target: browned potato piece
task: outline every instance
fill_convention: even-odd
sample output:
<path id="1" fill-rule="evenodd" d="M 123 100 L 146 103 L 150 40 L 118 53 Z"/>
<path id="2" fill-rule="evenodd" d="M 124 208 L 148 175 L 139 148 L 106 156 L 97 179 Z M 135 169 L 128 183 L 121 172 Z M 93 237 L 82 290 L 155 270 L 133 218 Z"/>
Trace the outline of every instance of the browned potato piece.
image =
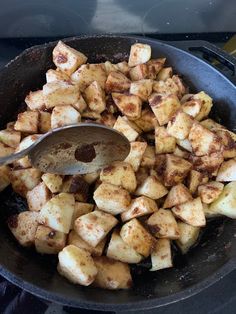
<path id="1" fill-rule="evenodd" d="M 51 129 L 56 128 L 72 124 L 75 124 L 81 121 L 81 116 L 79 112 L 70 105 L 65 105 L 61 106 L 56 106 L 53 110 L 51 116 Z"/>
<path id="2" fill-rule="evenodd" d="M 142 161 L 141 162 L 141 166 L 144 167 L 150 167 L 150 168 L 154 166 L 155 164 L 156 159 L 155 154 L 155 148 L 153 146 L 147 145 L 146 149 L 143 155 Z"/>
<path id="3" fill-rule="evenodd" d="M 153 174 L 145 179 L 137 189 L 135 193 L 137 195 L 143 195 L 155 200 L 161 198 L 167 194 L 168 192 L 168 191 L 162 183 L 161 183 Z"/>
<path id="4" fill-rule="evenodd" d="M 189 190 L 181 183 L 177 185 L 172 187 L 167 196 L 164 203 L 163 208 L 170 208 L 177 205 L 184 203 L 193 199 L 191 195 Z"/>
<path id="5" fill-rule="evenodd" d="M 196 100 L 200 100 L 201 102 L 201 109 L 199 113 L 195 118 L 196 120 L 200 121 L 204 118 L 207 117 L 210 112 L 211 109 L 213 104 L 212 102 L 212 98 L 204 92 L 202 91 L 198 93 L 194 95 L 193 94 L 193 99 Z"/>
<path id="6" fill-rule="evenodd" d="M 137 186 L 136 179 L 134 171 L 132 167 L 129 163 L 125 162 L 115 161 L 117 162 L 114 162 L 110 165 L 102 169 L 101 173 L 100 174 L 100 180 L 103 182 L 109 183 L 114 185 L 121 186 L 122 187 L 130 192 L 134 192 Z"/>
<path id="7" fill-rule="evenodd" d="M 150 60 L 151 56 L 151 46 L 150 46 L 146 44 L 138 43 L 136 43 L 131 46 L 129 58 L 128 65 L 129 67 L 133 67 L 138 65 L 141 64 L 145 63 Z"/>
<path id="8" fill-rule="evenodd" d="M 35 247 L 37 252 L 44 254 L 56 254 L 58 253 L 65 247 L 66 243 L 66 234 L 62 233 L 63 232 L 56 231 L 48 227 L 41 225 L 39 225 L 36 231 L 35 238 Z"/>
<path id="9" fill-rule="evenodd" d="M 123 225 L 120 232 L 120 235 L 124 242 L 126 243 L 133 248 L 137 252 L 147 258 L 150 254 L 154 244 L 155 244 L 155 240 L 151 235 L 141 224 L 136 218 L 134 218 L 128 222 Z"/>
<path id="10" fill-rule="evenodd" d="M 0 157 L 4 157 L 10 155 L 14 153 L 14 148 L 8 146 L 0 142 Z"/>
<path id="11" fill-rule="evenodd" d="M 182 148 L 191 153 L 193 152 L 193 150 L 190 142 L 187 138 L 182 140 L 178 139 L 177 140 L 177 144 Z"/>
<path id="12" fill-rule="evenodd" d="M 202 156 L 216 152 L 220 151 L 222 147 L 221 142 L 218 136 L 212 132 L 205 128 L 200 124 L 198 123 L 194 123 L 190 131 L 189 136 L 189 140 L 193 149 L 195 155 L 198 156 Z"/>
<path id="13" fill-rule="evenodd" d="M 47 133 L 51 128 L 51 114 L 48 112 L 40 111 L 39 114 L 39 132 L 42 133 Z"/>
<path id="14" fill-rule="evenodd" d="M 231 131 L 230 133 L 228 130 L 221 128 L 217 128 L 219 129 L 215 129 L 211 130 L 214 131 L 220 139 L 223 147 L 223 155 L 224 159 L 232 158 L 236 157 L 236 143 L 234 138 Z"/>
<path id="15" fill-rule="evenodd" d="M 79 98 L 76 103 L 72 104 L 73 107 L 81 114 L 87 109 L 87 105 L 82 95 L 80 95 Z"/>
<path id="16" fill-rule="evenodd" d="M 184 112 L 180 111 L 178 111 L 175 115 L 169 122 L 167 128 L 167 130 L 168 134 L 178 139 L 182 140 L 188 137 L 189 133 L 193 123 L 193 119 L 189 115 Z"/>
<path id="17" fill-rule="evenodd" d="M 131 146 L 130 151 L 128 156 L 126 157 L 125 162 L 130 164 L 135 172 L 137 171 L 140 165 L 144 154 L 147 147 L 147 143 L 145 142 L 137 142 L 139 141 L 130 143 Z"/>
<path id="18" fill-rule="evenodd" d="M 123 241 L 117 229 L 112 234 L 107 250 L 107 256 L 110 258 L 126 263 L 138 263 L 142 260 L 142 256 L 133 249 L 133 248 Z"/>
<path id="19" fill-rule="evenodd" d="M 122 114 L 126 115 L 128 119 L 133 120 L 138 119 L 141 115 L 142 100 L 137 96 L 135 95 L 129 95 L 118 93 L 112 93 L 112 97 L 115 103 L 119 109 L 122 113 Z"/>
<path id="20" fill-rule="evenodd" d="M 49 190 L 53 193 L 56 193 L 61 192 L 62 188 L 62 177 L 60 175 L 56 174 L 49 173 L 45 173 L 42 175 L 42 179 L 45 184 Z"/>
<path id="21" fill-rule="evenodd" d="M 91 110 L 96 112 L 99 113 L 103 112 L 104 111 L 106 107 L 105 96 L 104 90 L 101 87 L 98 82 L 94 81 L 84 90 L 84 95 L 86 102 Z"/>
<path id="22" fill-rule="evenodd" d="M 110 214 L 101 211 L 95 210 L 94 211 L 84 215 L 77 218 L 74 225 L 74 229 L 79 236 L 86 242 L 90 245 L 94 247 L 96 247 L 99 243 L 101 241 L 105 238 L 108 233 L 118 222 L 118 221 L 115 217 Z"/>
<path id="23" fill-rule="evenodd" d="M 35 212 L 25 211 L 17 215 L 10 216 L 8 219 L 8 226 L 14 236 L 21 245 L 26 247 L 30 246 L 34 244 L 35 236 L 38 224 L 38 213 Z"/>
<path id="24" fill-rule="evenodd" d="M 46 82 L 48 83 L 58 81 L 69 81 L 70 79 L 70 78 L 66 73 L 61 71 L 61 70 L 58 69 L 54 70 L 55 69 L 49 69 L 46 73 Z"/>
<path id="25" fill-rule="evenodd" d="M 16 121 L 14 127 L 15 130 L 18 131 L 26 133 L 37 133 L 38 129 L 39 117 L 39 113 L 35 111 L 24 111 L 26 112 L 19 113 Z"/>
<path id="26" fill-rule="evenodd" d="M 204 127 L 210 130 L 211 131 L 222 129 L 220 130 L 226 130 L 224 126 L 223 126 L 219 124 L 213 120 L 209 118 L 206 119 L 201 121 L 200 124 Z M 230 131 L 227 130 L 229 133 Z"/>
<path id="27" fill-rule="evenodd" d="M 139 97 L 144 101 L 147 101 L 148 99 L 148 98 L 152 92 L 152 84 L 153 86 L 152 80 L 148 79 L 144 79 L 142 80 L 136 81 L 131 83 L 130 88 L 130 93 Z"/>
<path id="28" fill-rule="evenodd" d="M 184 159 L 174 155 L 168 154 L 166 156 L 166 168 L 164 174 L 164 181 L 166 186 L 173 186 L 179 183 L 181 183 L 188 174 L 192 167 L 192 164 Z"/>
<path id="29" fill-rule="evenodd" d="M 89 185 L 81 175 L 73 175 L 75 176 L 70 176 L 65 179 L 64 180 L 63 184 L 62 191 L 68 193 L 73 193 L 76 201 L 83 202 L 87 202 L 87 200 L 89 192 Z"/>
<path id="30" fill-rule="evenodd" d="M 194 170 L 195 170 L 207 173 L 210 175 L 212 175 L 217 172 L 220 166 L 224 160 L 222 152 L 216 152 L 218 153 L 213 153 L 203 156 L 199 157 L 195 156 L 190 156 L 190 160 L 193 165 Z"/>
<path id="31" fill-rule="evenodd" d="M 177 223 L 171 211 L 160 208 L 159 210 L 155 212 L 149 217 L 147 221 L 147 225 L 150 231 L 155 237 L 160 238 L 176 239 L 179 237 L 179 233 Z"/>
<path id="32" fill-rule="evenodd" d="M 147 62 L 148 70 L 148 77 L 151 79 L 156 79 L 157 75 L 161 70 L 163 67 L 166 60 L 166 58 L 160 58 L 156 59 L 152 59 Z"/>
<path id="33" fill-rule="evenodd" d="M 110 72 L 107 78 L 105 85 L 105 89 L 107 93 L 116 92 L 121 93 L 129 90 L 131 81 L 122 73 L 120 72 L 111 71 L 113 72 Z"/>
<path id="34" fill-rule="evenodd" d="M 130 121 L 125 119 L 125 117 L 123 117 L 119 116 L 116 121 L 113 127 L 113 128 L 121 133 L 125 136 L 126 136 L 129 141 L 132 142 L 136 140 L 139 134 L 131 124 Z"/>
<path id="35" fill-rule="evenodd" d="M 195 170 L 191 170 L 190 175 L 189 173 L 189 177 L 188 184 L 189 190 L 193 195 L 196 192 L 199 185 L 203 184 L 208 182 L 208 178 L 205 174 Z"/>
<path id="36" fill-rule="evenodd" d="M 51 195 L 49 190 L 45 184 L 44 182 L 41 182 L 30 191 L 27 192 L 26 197 L 30 212 L 31 211 L 40 211 L 41 209 L 46 203 L 50 198 Z"/>
<path id="37" fill-rule="evenodd" d="M 129 209 L 122 213 L 121 216 L 122 221 L 124 222 L 133 218 L 138 217 L 145 215 L 150 214 L 154 212 L 158 209 L 157 205 L 155 201 L 145 196 L 143 196 L 133 199 L 129 207 Z"/>
<path id="38" fill-rule="evenodd" d="M 69 233 L 68 240 L 68 244 L 74 245 L 89 252 L 92 256 L 101 256 L 103 252 L 106 242 L 106 238 L 105 238 L 99 242 L 99 244 L 95 247 L 93 247 L 86 242 L 73 230 Z"/>
<path id="39" fill-rule="evenodd" d="M 31 110 L 41 110 L 45 109 L 46 106 L 45 103 L 43 92 L 42 90 L 38 90 L 33 92 L 32 91 L 26 96 L 25 101 L 27 105 L 30 109 Z"/>
<path id="40" fill-rule="evenodd" d="M 90 212 L 93 210 L 94 206 L 95 205 L 87 203 L 79 202 L 75 202 L 75 206 L 72 218 L 71 225 L 71 229 L 73 229 L 75 220 L 81 216 Z"/>
<path id="41" fill-rule="evenodd" d="M 61 41 L 59 41 L 56 46 L 53 50 L 53 61 L 56 66 L 63 72 L 64 72 L 69 75 L 71 75 L 79 66 L 87 62 L 87 57 L 82 53 L 78 51 L 67 45 Z"/>
<path id="42" fill-rule="evenodd" d="M 205 184 L 198 186 L 198 195 L 200 196 L 203 203 L 209 204 L 216 200 L 220 195 L 223 190 L 224 186 L 225 185 L 219 182 L 212 181 Z"/>
<path id="43" fill-rule="evenodd" d="M 220 167 L 216 178 L 217 181 L 225 182 L 232 181 L 236 181 L 236 161 L 235 159 L 231 159 L 227 161 L 225 161 L 223 162 Z"/>
<path id="44" fill-rule="evenodd" d="M 164 67 L 164 68 L 160 70 L 160 71 L 157 75 L 157 80 L 160 80 L 165 81 L 169 78 L 172 77 L 173 73 L 173 71 L 172 67 Z"/>
<path id="45" fill-rule="evenodd" d="M 153 93 L 149 98 L 149 103 L 158 121 L 161 126 L 168 123 L 174 115 L 176 111 L 180 108 L 180 103 L 177 96 L 173 94 L 168 95 Z"/>
<path id="46" fill-rule="evenodd" d="M 172 211 L 176 217 L 180 219 L 184 222 L 196 227 L 198 227 L 205 226 L 206 222 L 205 215 L 203 209 L 202 203 L 200 197 L 197 198 L 189 201 L 182 204 L 176 206 L 172 208 Z"/>
<path id="47" fill-rule="evenodd" d="M 131 288 L 132 284 L 132 278 L 130 272 L 130 270 L 128 264 L 120 262 L 121 261 L 116 261 L 105 256 L 100 256 L 102 257 L 95 257 L 94 260 L 95 265 L 98 271 L 98 272 L 94 281 L 93 285 L 104 289 L 114 290 L 123 289 L 127 289 Z"/>
<path id="48" fill-rule="evenodd" d="M 131 200 L 129 193 L 124 189 L 115 185 L 108 183 L 103 182 L 95 191 L 94 194 L 94 200 L 99 209 L 100 209 L 111 214 L 116 215 L 126 210 L 130 204 Z"/>
<path id="49" fill-rule="evenodd" d="M 77 247 L 73 245 L 67 245 L 58 255 L 59 263 L 57 269 L 59 273 L 73 283 L 82 285 L 87 286 L 91 284 L 94 280 L 97 274 L 97 269 L 93 260 L 91 256 L 87 251 Z"/>
<path id="50" fill-rule="evenodd" d="M 11 170 L 9 166 L 5 165 L 1 166 L 0 167 L 0 192 L 2 192 L 10 183 L 10 174 Z"/>
<path id="51" fill-rule="evenodd" d="M 106 70 L 104 64 L 99 63 L 101 64 L 85 64 L 79 67 L 79 69 L 74 72 L 71 77 L 72 81 L 79 86 L 79 89 L 83 92 L 87 86 L 89 86 L 93 81 L 97 81 L 97 82 L 101 87 L 103 89 L 105 88 L 105 84 L 107 77 Z"/>
<path id="52" fill-rule="evenodd" d="M 4 144 L 10 147 L 15 148 L 19 145 L 21 138 L 21 133 L 17 131 L 7 129 L 5 130 L 1 130 L 0 133 L 0 141 Z"/>
<path id="53" fill-rule="evenodd" d="M 180 236 L 178 240 L 176 242 L 177 245 L 180 249 L 182 253 L 182 254 L 186 254 L 191 247 L 195 244 L 197 240 L 199 235 L 200 229 L 199 227 L 192 226 L 183 222 L 179 222 L 178 225 Z"/>
<path id="54" fill-rule="evenodd" d="M 137 81 L 148 78 L 149 74 L 148 64 L 140 64 L 130 69 L 129 74 L 130 77 L 132 81 Z"/>
<path id="55" fill-rule="evenodd" d="M 139 118 L 134 121 L 135 123 L 142 131 L 147 132 L 154 130 L 155 126 L 159 125 L 158 124 L 157 120 L 154 114 L 150 109 L 146 108 L 141 111 L 141 115 L 140 118 Z"/>
<path id="56" fill-rule="evenodd" d="M 127 76 L 129 73 L 129 69 L 130 69 L 128 65 L 127 61 L 123 61 L 118 63 L 117 62 L 116 66 L 118 70 L 122 73 Z"/>
<path id="57" fill-rule="evenodd" d="M 25 197 L 27 192 L 31 190 L 39 184 L 41 176 L 41 172 L 37 169 L 33 168 L 27 168 L 29 169 L 12 170 L 11 175 L 10 173 L 10 178 L 13 190 L 22 196 Z"/>
<path id="58" fill-rule="evenodd" d="M 152 252 L 151 255 L 152 269 L 151 267 L 150 271 L 155 271 L 168 268 L 173 267 L 171 249 L 171 243 L 169 239 L 157 239 L 156 243 Z"/>
<path id="59" fill-rule="evenodd" d="M 176 147 L 173 153 L 177 156 L 185 159 L 189 159 L 189 154 L 190 156 L 189 152 L 181 148 L 180 146 L 176 145 Z"/>
<path id="60" fill-rule="evenodd" d="M 147 167 L 140 167 L 136 173 L 136 178 L 138 187 L 149 175 L 150 171 Z"/>
<path id="61" fill-rule="evenodd" d="M 92 184 L 99 178 L 100 174 L 100 170 L 97 171 L 89 173 L 83 175 L 83 178 L 89 185 Z"/>
<path id="62" fill-rule="evenodd" d="M 201 101 L 197 99 L 195 100 L 190 100 L 186 102 L 182 105 L 182 110 L 187 114 L 195 118 L 199 113 L 201 109 Z"/>
<path id="63" fill-rule="evenodd" d="M 179 90 L 178 85 L 174 82 L 173 78 L 168 78 L 164 81 L 160 81 L 162 80 L 156 81 L 154 81 L 153 86 L 153 91 L 159 94 L 175 94 L 177 97 L 179 93 Z"/>
<path id="64" fill-rule="evenodd" d="M 176 145 L 176 141 L 175 137 L 174 137 L 169 134 L 168 133 L 166 128 L 164 127 L 158 127 L 158 125 L 155 129 L 155 146 L 156 154 L 170 153 L 174 152 Z"/>

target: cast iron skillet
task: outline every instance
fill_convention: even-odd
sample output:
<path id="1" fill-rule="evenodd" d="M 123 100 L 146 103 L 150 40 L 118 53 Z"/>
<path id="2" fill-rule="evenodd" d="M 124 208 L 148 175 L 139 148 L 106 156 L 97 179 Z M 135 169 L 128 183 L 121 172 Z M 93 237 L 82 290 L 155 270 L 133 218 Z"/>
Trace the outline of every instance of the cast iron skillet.
<path id="1" fill-rule="evenodd" d="M 229 219 L 221 219 L 211 222 L 202 236 L 199 245 L 193 249 L 183 258 L 176 252 L 174 259 L 175 268 L 154 272 L 147 271 L 148 263 L 138 272 L 134 267 L 134 288 L 128 291 L 108 291 L 90 287 L 82 287 L 71 284 L 57 273 L 56 268 L 57 258 L 49 256 L 40 256 L 32 250 L 24 249 L 17 244 L 6 227 L 5 220 L 11 214 L 21 211 L 26 208 L 24 201 L 13 193 L 10 188 L 0 194 L 0 274 L 15 284 L 30 292 L 43 298 L 75 307 L 118 311 L 128 309 L 132 310 L 157 307 L 189 297 L 212 284 L 236 268 L 236 222 Z M 213 116 L 230 129 L 235 129 L 236 113 L 235 60 L 215 47 L 205 42 L 188 42 L 176 43 L 172 46 L 166 43 L 144 38 L 119 36 L 99 36 L 95 37 L 68 38 L 65 42 L 89 56 L 89 62 L 100 62 L 107 59 L 116 62 L 126 59 L 129 53 L 130 46 L 137 41 L 150 44 L 152 48 L 153 57 L 165 56 L 177 72 L 182 74 L 186 82 L 196 91 L 204 90 L 212 96 L 216 104 L 213 111 Z M 56 42 L 28 49 L 7 65 L 0 73 L 0 120 L 3 128 L 6 121 L 11 121 L 28 91 L 40 88 L 45 81 L 45 72 L 53 66 L 51 56 L 52 50 Z M 202 52 L 208 57 L 215 57 L 228 68 L 227 74 L 223 74 L 207 63 L 189 53 L 189 48 Z"/>

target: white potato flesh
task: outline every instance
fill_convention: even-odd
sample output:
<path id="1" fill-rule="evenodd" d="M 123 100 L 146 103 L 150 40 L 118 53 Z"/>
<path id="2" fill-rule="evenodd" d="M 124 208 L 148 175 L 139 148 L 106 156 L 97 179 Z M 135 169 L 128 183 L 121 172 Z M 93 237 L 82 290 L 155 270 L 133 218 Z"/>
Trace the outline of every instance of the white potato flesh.
<path id="1" fill-rule="evenodd" d="M 164 196 L 168 193 L 168 191 L 165 187 L 156 177 L 152 175 L 145 179 L 137 189 L 135 193 L 135 195 L 143 195 L 155 200 L 156 200 L 163 197 Z"/>
<path id="2" fill-rule="evenodd" d="M 41 172 L 37 169 L 33 168 L 26 168 L 28 169 L 13 170 L 11 171 L 10 178 L 13 190 L 24 197 L 25 197 L 27 192 L 31 190 L 39 184 L 41 176 Z"/>
<path id="3" fill-rule="evenodd" d="M 42 175 L 42 179 L 44 183 L 47 187 L 52 193 L 57 193 L 61 191 L 62 189 L 62 181 L 63 181 L 61 176 L 57 174 L 46 173 Z"/>
<path id="4" fill-rule="evenodd" d="M 73 283 L 82 285 L 87 286 L 91 284 L 94 280 L 97 274 L 97 269 L 93 260 L 91 256 L 87 251 L 77 247 L 73 245 L 67 245 L 58 255 L 59 262 L 58 267 L 59 273 Z"/>
<path id="5" fill-rule="evenodd" d="M 149 96 L 151 95 L 152 91 L 152 87 L 153 83 L 152 80 L 148 79 L 145 79 L 137 81 L 131 83 L 129 91 L 131 95 L 132 94 L 137 96 L 143 101 L 147 101 Z"/>
<path id="6" fill-rule="evenodd" d="M 201 101 L 196 99 L 197 100 L 190 100 L 184 103 L 183 102 L 182 109 L 186 114 L 187 114 L 195 118 L 199 113 L 201 109 Z"/>
<path id="7" fill-rule="evenodd" d="M 191 153 L 193 152 L 192 146 L 190 141 L 188 140 L 190 139 L 185 138 L 187 139 L 181 140 L 177 139 L 177 144 L 182 148 L 186 150 Z"/>
<path id="8" fill-rule="evenodd" d="M 200 230 L 200 228 L 195 226 L 192 226 L 183 222 L 179 222 L 178 225 L 180 236 L 176 243 L 180 250 L 181 250 L 182 254 L 186 254 L 189 250 L 197 241 L 199 236 Z"/>
<path id="9" fill-rule="evenodd" d="M 11 130 L 5 129 L 7 130 L 1 130 L 0 133 L 0 142 L 1 142 L 6 145 L 10 147 L 15 148 L 19 145 L 21 138 L 21 133 L 17 131 Z"/>
<path id="10" fill-rule="evenodd" d="M 116 121 L 113 127 L 113 128 L 121 133 L 131 142 L 135 141 L 137 138 L 139 134 L 129 122 L 123 117 L 119 116 Z"/>
<path id="11" fill-rule="evenodd" d="M 170 240 L 166 239 L 158 239 L 152 252 L 151 257 L 152 269 L 151 267 L 150 271 L 155 271 L 168 268 L 173 267 L 171 249 L 171 245 Z"/>
<path id="12" fill-rule="evenodd" d="M 87 108 L 87 104 L 84 99 L 82 95 L 80 95 L 79 98 L 76 103 L 72 104 L 72 105 L 81 115 Z"/>
<path id="13" fill-rule="evenodd" d="M 143 196 L 133 199 L 129 207 L 129 209 L 122 213 L 121 216 L 122 221 L 124 222 L 133 218 L 142 216 L 153 213 L 153 212 L 157 211 L 158 208 L 156 202 L 153 200 L 145 196 Z"/>
<path id="14" fill-rule="evenodd" d="M 84 96 L 85 100 L 88 105 L 90 109 L 98 113 L 100 113 L 104 111 L 106 107 L 105 97 L 105 93 L 103 89 L 101 87 L 98 82 L 94 81 L 84 90 Z"/>
<path id="15" fill-rule="evenodd" d="M 211 181 L 207 183 L 199 186 L 198 187 L 198 195 L 200 196 L 203 203 L 209 204 L 216 200 L 220 195 L 223 190 L 224 186 L 224 184 L 219 182 Z"/>
<path id="16" fill-rule="evenodd" d="M 93 210 L 94 206 L 95 205 L 87 203 L 79 202 L 75 202 L 75 206 L 72 218 L 71 225 L 71 229 L 73 229 L 75 220 L 81 216 L 90 212 Z"/>
<path id="17" fill-rule="evenodd" d="M 129 73 L 129 75 L 132 81 L 138 81 L 144 79 L 148 79 L 149 77 L 149 68 L 147 64 L 140 64 L 134 67 L 130 68 Z"/>
<path id="18" fill-rule="evenodd" d="M 204 118 L 207 117 L 210 112 L 213 105 L 212 100 L 212 98 L 204 92 L 202 91 L 198 93 L 194 95 L 193 94 L 193 99 L 196 100 L 200 100 L 201 102 L 201 109 L 199 113 L 195 118 L 196 120 L 200 121 Z"/>
<path id="19" fill-rule="evenodd" d="M 154 236 L 158 238 L 177 239 L 179 238 L 179 232 L 177 223 L 171 211 L 160 208 L 159 210 L 155 212 L 149 217 L 147 221 L 147 225 L 150 231 Z"/>
<path id="20" fill-rule="evenodd" d="M 75 206 L 75 200 L 73 195 L 68 193 L 60 193 L 49 200 L 42 208 L 40 212 L 40 223 L 53 229 L 57 231 L 60 231 L 67 234 L 69 233 L 73 214 Z"/>
<path id="21" fill-rule="evenodd" d="M 108 233 L 118 222 L 118 221 L 115 217 L 110 214 L 98 210 L 94 210 L 94 211 L 84 215 L 77 218 L 74 225 L 74 229 L 79 236 L 86 242 L 90 245 L 94 247 L 95 247 L 105 238 Z"/>
<path id="22" fill-rule="evenodd" d="M 126 263 L 139 263 L 142 259 L 142 255 L 136 252 L 133 248 L 123 241 L 117 229 L 112 234 L 107 250 L 107 257 Z"/>
<path id="23" fill-rule="evenodd" d="M 176 147 L 176 138 L 168 133 L 168 131 L 165 127 L 161 127 L 157 126 L 155 129 L 155 148 L 156 154 L 173 153 Z"/>
<path id="24" fill-rule="evenodd" d="M 45 109 L 46 106 L 45 103 L 43 92 L 42 90 L 37 90 L 32 92 L 32 91 L 26 96 L 25 101 L 30 110 L 41 110 Z"/>
<path id="25" fill-rule="evenodd" d="M 224 182 L 235 181 L 236 181 L 236 161 L 235 159 L 231 159 L 227 161 L 225 161 L 223 162 L 220 167 L 217 174 L 216 181 Z"/>
<path id="26" fill-rule="evenodd" d="M 99 178 L 100 174 L 100 170 L 93 172 L 85 174 L 84 176 L 83 174 L 83 178 L 88 184 L 92 184 Z"/>
<path id="27" fill-rule="evenodd" d="M 163 208 L 170 208 L 177 205 L 184 203 L 193 199 L 191 194 L 187 187 L 181 183 L 174 186 L 172 187 L 167 196 L 164 203 Z"/>
<path id="28" fill-rule="evenodd" d="M 81 116 L 79 112 L 70 105 L 64 105 L 62 106 L 56 106 L 53 110 L 51 116 L 51 129 L 56 128 L 72 124 L 76 124 L 80 122 L 81 120 Z"/>
<path id="29" fill-rule="evenodd" d="M 41 225 L 39 225 L 36 231 L 35 238 L 35 245 L 36 251 L 42 254 L 56 254 L 60 252 L 66 245 L 66 234 L 58 231 L 56 231 L 48 227 Z"/>
<path id="30" fill-rule="evenodd" d="M 203 209 L 202 203 L 200 197 L 194 199 L 184 203 L 176 206 L 172 208 L 172 212 L 173 212 L 175 216 L 184 222 L 187 223 L 192 226 L 199 227 L 205 226 L 206 222 L 205 215 Z"/>
<path id="31" fill-rule="evenodd" d="M 188 137 L 189 133 L 193 123 L 193 120 L 190 115 L 186 114 L 185 112 L 179 111 L 178 111 L 172 120 L 169 121 L 167 128 L 167 132 L 172 136 L 178 139 L 182 140 Z"/>
<path id="32" fill-rule="evenodd" d="M 32 133 L 36 134 L 38 130 L 39 118 L 39 113 L 36 111 L 24 111 L 26 112 L 19 113 L 17 117 L 17 121 L 15 122 L 14 129 L 21 132 L 28 133 L 32 134 Z"/>
<path id="33" fill-rule="evenodd" d="M 136 172 L 140 166 L 143 156 L 147 147 L 147 143 L 145 142 L 137 142 L 139 141 L 130 143 L 130 151 L 128 156 L 126 157 L 125 162 L 130 164 L 133 168 L 134 171 Z"/>
<path id="34" fill-rule="evenodd" d="M 146 44 L 138 43 L 136 43 L 131 46 L 129 58 L 128 65 L 129 67 L 133 67 L 137 65 L 145 63 L 150 60 L 151 56 L 151 46 L 150 46 Z"/>
<path id="35" fill-rule="evenodd" d="M 69 81 L 70 79 L 69 75 L 68 75 L 64 72 L 62 72 L 62 71 L 58 69 L 54 70 L 55 69 L 49 69 L 46 73 L 46 82 L 48 83 L 58 81 Z"/>
<path id="36" fill-rule="evenodd" d="M 172 67 L 164 67 L 164 68 L 160 70 L 161 71 L 157 74 L 157 78 L 155 79 L 165 81 L 169 78 L 172 77 L 173 73 L 173 71 Z"/>
<path id="37" fill-rule="evenodd" d="M 51 196 L 51 194 L 44 182 L 42 182 L 40 183 L 30 191 L 27 192 L 26 197 L 28 206 L 30 211 L 40 211 L 41 209 L 49 200 Z"/>

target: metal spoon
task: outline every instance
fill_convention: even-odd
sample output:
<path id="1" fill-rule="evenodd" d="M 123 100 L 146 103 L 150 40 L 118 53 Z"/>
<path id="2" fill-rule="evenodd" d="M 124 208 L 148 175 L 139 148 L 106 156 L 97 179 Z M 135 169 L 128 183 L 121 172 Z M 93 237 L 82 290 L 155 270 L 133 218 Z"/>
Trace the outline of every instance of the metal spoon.
<path id="1" fill-rule="evenodd" d="M 81 174 L 90 173 L 100 169 L 114 161 L 120 160 L 124 160 L 128 154 L 130 149 L 130 144 L 125 136 L 113 129 L 106 126 L 92 123 L 80 123 L 80 124 L 65 126 L 60 128 L 54 129 L 43 135 L 29 147 L 15 154 L 0 158 L 0 165 L 11 163 L 27 155 L 28 156 L 33 167 L 37 168 L 44 172 L 55 173 L 64 175 Z"/>

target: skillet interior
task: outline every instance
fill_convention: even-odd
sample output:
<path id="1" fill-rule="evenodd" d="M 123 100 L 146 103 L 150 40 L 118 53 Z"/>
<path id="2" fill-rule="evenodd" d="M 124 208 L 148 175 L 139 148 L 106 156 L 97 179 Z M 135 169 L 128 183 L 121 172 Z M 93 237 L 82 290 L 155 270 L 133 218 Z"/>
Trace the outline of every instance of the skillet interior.
<path id="1" fill-rule="evenodd" d="M 225 219 L 220 219 L 209 224 L 201 239 L 200 244 L 189 252 L 186 257 L 181 257 L 177 254 L 174 259 L 175 268 L 154 272 L 149 272 L 144 268 L 138 272 L 134 269 L 134 288 L 129 291 L 118 291 L 112 292 L 94 288 L 86 288 L 73 285 L 56 273 L 56 257 L 41 256 L 33 251 L 21 248 L 12 237 L 5 224 L 6 216 L 25 209 L 25 203 L 9 189 L 0 194 L 0 272 L 11 281 L 34 293 L 49 299 L 69 305 L 88 308 L 113 310 L 128 309 L 138 309 L 158 306 L 179 300 L 199 291 L 233 269 L 234 265 L 236 224 L 233 220 Z M 231 130 L 235 127 L 236 115 L 236 89 L 226 78 L 209 65 L 183 51 L 157 41 L 140 38 L 139 41 L 150 43 L 152 47 L 153 57 L 165 56 L 177 72 L 182 74 L 186 82 L 195 90 L 204 90 L 212 96 L 216 105 L 212 115 Z M 51 53 L 55 43 L 29 49 L 14 60 L 0 72 L 0 119 L 2 126 L 14 116 L 28 92 L 40 88 L 45 81 L 45 72 L 52 66 Z M 65 40 L 68 44 L 89 56 L 89 62 L 100 62 L 106 59 L 116 62 L 127 59 L 130 47 L 138 38 L 132 37 L 101 36 L 90 38 L 73 38 Z"/>

